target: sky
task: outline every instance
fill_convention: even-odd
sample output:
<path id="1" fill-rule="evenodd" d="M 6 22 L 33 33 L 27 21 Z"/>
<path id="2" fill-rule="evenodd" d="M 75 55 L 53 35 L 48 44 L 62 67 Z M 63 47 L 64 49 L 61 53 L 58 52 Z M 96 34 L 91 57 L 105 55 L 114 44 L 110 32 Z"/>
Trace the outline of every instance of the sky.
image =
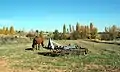
<path id="1" fill-rule="evenodd" d="M 36 29 L 40 30 L 49 31 L 54 31 L 55 29 L 59 29 L 57 30 L 62 31 L 62 27 L 65 23 L 68 28 L 70 24 L 75 26 L 78 21 L 80 24 L 81 25 L 89 25 L 91 21 L 93 23 L 95 27 L 97 27 L 99 31 L 104 31 L 104 27 L 107 26 L 112 26 L 113 24 L 117 26 L 120 26 L 120 0 L 0 0 L 0 27 L 4 26 L 8 26 L 15 25 L 13 26 L 17 29 L 32 30 L 30 29 L 36 30 Z"/>

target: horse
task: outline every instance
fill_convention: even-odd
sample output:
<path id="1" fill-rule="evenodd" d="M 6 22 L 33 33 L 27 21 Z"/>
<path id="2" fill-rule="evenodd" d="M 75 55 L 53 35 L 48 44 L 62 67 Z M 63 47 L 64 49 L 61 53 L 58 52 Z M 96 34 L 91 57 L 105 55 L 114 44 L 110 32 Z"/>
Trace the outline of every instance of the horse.
<path id="1" fill-rule="evenodd" d="M 40 47 L 40 43 L 41 44 L 43 48 L 44 44 L 44 41 L 42 37 L 40 37 L 36 36 L 33 40 L 32 48 L 34 49 L 36 46 L 36 51 L 38 49 L 39 51 Z"/>

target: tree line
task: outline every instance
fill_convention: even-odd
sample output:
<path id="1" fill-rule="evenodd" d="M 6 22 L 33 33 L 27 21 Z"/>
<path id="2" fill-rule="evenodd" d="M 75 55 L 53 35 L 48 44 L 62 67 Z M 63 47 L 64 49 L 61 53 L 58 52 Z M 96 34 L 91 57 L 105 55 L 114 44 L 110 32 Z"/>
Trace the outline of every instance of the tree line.
<path id="1" fill-rule="evenodd" d="M 56 30 L 54 31 L 54 35 L 53 39 L 87 39 L 85 38 L 90 39 L 95 39 L 97 37 L 98 29 L 92 24 L 94 23 L 90 23 L 90 25 L 89 26 L 85 25 L 80 25 L 77 21 L 76 26 L 76 27 L 69 25 L 69 29 L 68 27 L 67 29 L 65 23 L 63 26 L 63 32 L 61 33 L 60 34 L 58 30 Z"/>
<path id="2" fill-rule="evenodd" d="M 56 29 L 54 32 L 45 32 L 48 34 L 46 35 L 44 31 L 40 31 L 38 30 L 34 31 L 32 30 L 25 34 L 23 35 L 26 35 L 28 37 L 35 37 L 36 35 L 44 38 L 51 38 L 57 40 L 67 39 L 69 40 L 84 39 L 93 39 L 108 40 L 114 40 L 118 38 L 120 38 L 120 27 L 118 27 L 115 25 L 109 27 L 105 27 L 103 32 L 98 32 L 98 28 L 93 25 L 95 24 L 91 23 L 88 25 L 81 25 L 81 24 L 77 22 L 75 25 L 75 26 L 70 25 L 67 27 L 65 23 L 63 26 L 63 32 L 58 32 L 60 31 Z M 21 31 L 19 31 L 15 30 L 13 26 L 9 27 L 6 27 L 0 28 L 0 34 L 6 35 L 10 35 L 19 34 L 17 33 L 21 34 Z"/>
<path id="3" fill-rule="evenodd" d="M 5 27 L 1 28 L 0 30 L 0 34 L 7 35 L 11 35 L 15 34 L 15 31 L 13 26 L 9 27 L 11 28 Z"/>
<path id="4" fill-rule="evenodd" d="M 120 27 L 118 27 L 115 25 L 114 25 L 110 27 L 105 27 L 104 31 L 105 29 L 105 31 L 100 33 L 101 35 L 101 39 L 104 40 L 114 40 L 118 38 L 120 38 Z"/>
<path id="5" fill-rule="evenodd" d="M 67 39 L 71 40 L 72 38 L 72 40 L 81 39 L 93 39 L 108 40 L 113 40 L 120 37 L 120 28 L 114 25 L 110 27 L 105 27 L 105 28 L 104 32 L 98 32 L 98 28 L 93 25 L 93 23 L 91 23 L 88 25 L 80 25 L 77 21 L 76 26 L 76 27 L 69 25 L 69 27 L 68 29 L 64 23 L 63 28 L 63 32 L 62 33 L 60 32 L 56 29 L 53 33 L 54 34 L 53 39 L 57 40 L 60 39 L 60 40 L 63 39 Z"/>
<path id="6" fill-rule="evenodd" d="M 91 23 L 88 25 L 81 25 L 77 22 L 75 26 L 69 25 L 68 29 L 65 23 L 63 26 L 63 32 L 58 32 L 60 31 L 56 29 L 55 31 L 51 33 L 47 32 L 48 33 L 50 34 L 46 35 L 48 36 L 46 37 L 42 34 L 45 33 L 44 31 L 37 31 L 39 30 L 33 31 L 31 30 L 27 35 L 27 37 L 35 37 L 36 35 L 41 37 L 46 38 L 51 38 L 55 40 L 62 40 L 62 39 L 66 40 L 70 40 L 83 39 L 92 39 L 107 40 L 113 40 L 117 38 L 120 38 L 120 28 L 114 25 L 110 27 L 105 27 L 105 30 L 102 32 L 98 32 L 98 28 L 93 25 L 95 24 Z"/>

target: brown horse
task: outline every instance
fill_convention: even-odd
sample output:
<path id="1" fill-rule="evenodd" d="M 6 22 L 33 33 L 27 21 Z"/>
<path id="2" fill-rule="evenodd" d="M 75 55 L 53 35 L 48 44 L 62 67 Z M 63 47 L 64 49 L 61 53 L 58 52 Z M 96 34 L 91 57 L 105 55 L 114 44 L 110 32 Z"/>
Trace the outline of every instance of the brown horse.
<path id="1" fill-rule="evenodd" d="M 35 48 L 36 46 L 36 51 L 38 49 L 39 51 L 40 45 L 41 43 L 42 47 L 44 46 L 44 42 L 43 38 L 36 36 L 33 40 L 32 48 Z"/>

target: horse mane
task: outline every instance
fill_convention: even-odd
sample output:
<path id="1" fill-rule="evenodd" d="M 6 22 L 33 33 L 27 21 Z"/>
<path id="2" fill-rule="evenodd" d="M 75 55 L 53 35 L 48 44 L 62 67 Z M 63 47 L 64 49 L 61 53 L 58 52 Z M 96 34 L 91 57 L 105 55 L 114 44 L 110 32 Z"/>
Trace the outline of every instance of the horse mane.
<path id="1" fill-rule="evenodd" d="M 40 40 L 44 41 L 44 38 L 40 36 L 35 36 L 34 40 L 35 38 L 35 40 L 38 39 L 42 39 Z"/>

